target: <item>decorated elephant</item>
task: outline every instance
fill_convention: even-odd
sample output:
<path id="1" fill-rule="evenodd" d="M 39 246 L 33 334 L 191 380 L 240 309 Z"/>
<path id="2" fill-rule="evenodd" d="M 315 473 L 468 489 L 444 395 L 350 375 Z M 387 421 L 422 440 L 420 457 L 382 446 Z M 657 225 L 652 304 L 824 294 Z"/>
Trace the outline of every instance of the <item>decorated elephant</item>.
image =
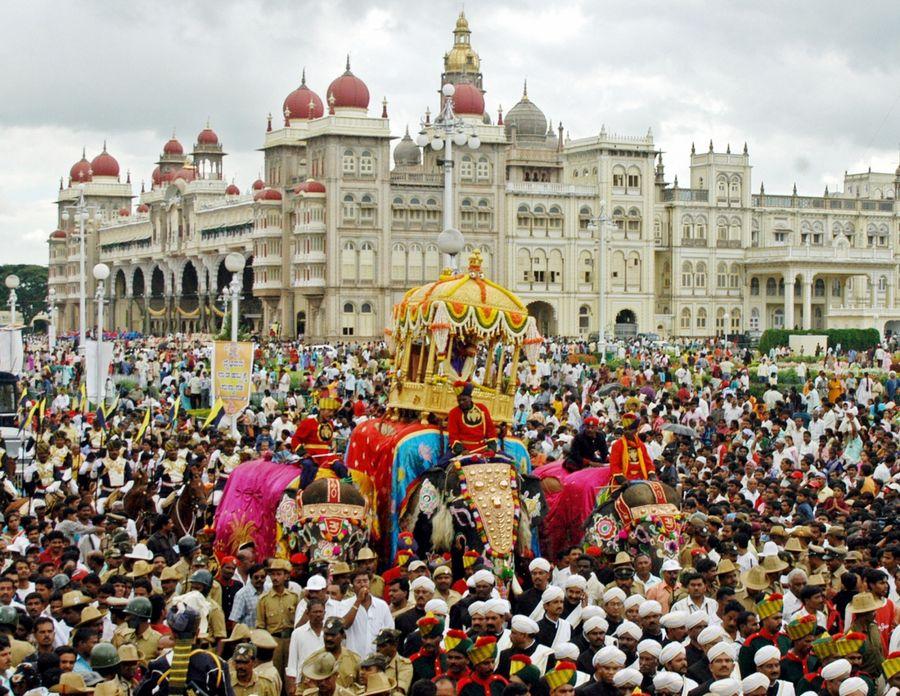
<path id="1" fill-rule="evenodd" d="M 479 551 L 498 574 L 504 568 L 513 566 L 514 557 L 530 557 L 537 549 L 535 531 L 544 513 L 545 505 L 538 478 L 532 475 L 520 473 L 514 463 L 506 456 L 496 455 L 491 457 L 465 456 L 455 458 L 445 467 L 434 467 L 426 471 L 411 487 L 399 515 L 400 531 L 412 531 L 420 552 L 455 552 L 454 557 L 459 558 L 466 549 Z"/>
<path id="2" fill-rule="evenodd" d="M 648 553 L 653 561 L 654 571 L 658 571 L 659 567 L 664 559 L 677 557 L 682 523 L 681 502 L 679 494 L 669 485 L 654 481 L 635 481 L 611 494 L 601 492 L 599 503 L 585 523 L 583 541 L 584 547 L 597 546 L 609 553 L 620 551 Z"/>

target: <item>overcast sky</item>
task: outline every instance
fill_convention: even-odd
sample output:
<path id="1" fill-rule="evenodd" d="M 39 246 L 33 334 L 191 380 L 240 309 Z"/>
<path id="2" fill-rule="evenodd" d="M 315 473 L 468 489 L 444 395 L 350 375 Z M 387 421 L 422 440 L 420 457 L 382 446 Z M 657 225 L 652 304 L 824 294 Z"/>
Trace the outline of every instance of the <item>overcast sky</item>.
<path id="1" fill-rule="evenodd" d="M 261 145 L 267 113 L 279 114 L 284 96 L 297 85 L 304 65 L 309 84 L 324 100 L 328 83 L 342 72 L 349 51 L 354 73 L 367 83 L 371 95 L 370 114 L 379 115 L 381 98 L 387 96 L 393 133 L 416 126 L 425 106 L 434 108 L 444 52 L 450 48 L 454 23 L 462 2 L 383 0 L 377 4 L 355 0 L 293 1 L 125 2 L 82 0 L 77 3 L 32 0 L 1 5 L 0 17 L 0 230 L 5 262 L 47 263 L 46 238 L 55 227 L 54 201 L 59 180 L 87 147 L 88 159 L 99 153 L 104 140 L 139 192 L 173 127 L 187 150 L 209 117 L 227 152 L 225 174 L 244 190 L 262 168 Z M 900 4 L 897 0 L 745 2 L 725 0 L 638 1 L 498 0 L 470 3 L 465 6 L 474 46 L 481 56 L 487 106 L 494 119 L 499 104 L 507 111 L 518 99 L 527 76 L 529 96 L 555 124 L 561 119 L 573 138 L 596 134 L 604 123 L 610 132 L 643 136 L 650 126 L 665 155 L 667 177 L 687 182 L 689 145 L 739 148 L 748 141 L 755 191 L 764 180 L 767 192 L 788 192 L 796 180 L 800 194 L 817 195 L 839 187 L 845 170 L 893 171 L 897 165 L 900 128 Z"/>

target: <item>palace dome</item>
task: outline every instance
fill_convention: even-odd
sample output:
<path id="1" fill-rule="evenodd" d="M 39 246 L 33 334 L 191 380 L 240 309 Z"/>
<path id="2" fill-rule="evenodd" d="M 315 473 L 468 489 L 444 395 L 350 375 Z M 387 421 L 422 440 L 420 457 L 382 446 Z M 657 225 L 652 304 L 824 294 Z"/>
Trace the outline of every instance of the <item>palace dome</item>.
<path id="1" fill-rule="evenodd" d="M 285 99 L 283 104 L 282 113 L 287 113 L 287 119 L 300 119 L 321 118 L 324 114 L 324 106 L 320 97 L 306 85 L 305 78 L 305 68 L 302 74 L 300 86 L 289 94 Z M 313 105 L 310 110 L 310 101 Z"/>
<path id="2" fill-rule="evenodd" d="M 271 188 L 266 188 L 258 193 L 254 196 L 254 200 L 259 200 L 278 201 L 282 200 L 282 196 L 281 192 L 275 189 Z"/>
<path id="3" fill-rule="evenodd" d="M 219 145 L 219 140 L 217 134 L 210 128 L 208 122 L 207 125 L 197 136 L 197 143 L 203 145 Z"/>
<path id="4" fill-rule="evenodd" d="M 181 144 L 174 136 L 164 144 L 163 151 L 164 155 L 180 155 L 184 154 L 183 146 Z"/>
<path id="5" fill-rule="evenodd" d="M 233 182 L 227 186 L 226 191 L 226 195 L 235 196 L 240 195 L 240 189 Z"/>
<path id="6" fill-rule="evenodd" d="M 520 139 L 545 142 L 548 126 L 547 119 L 543 113 L 528 97 L 526 84 L 522 98 L 504 117 L 505 128 L 507 136 L 509 137 L 512 127 L 516 126 L 516 137 Z"/>
<path id="7" fill-rule="evenodd" d="M 65 239 L 67 235 L 65 231 L 60 229 L 56 229 L 50 236 L 50 239 Z"/>
<path id="8" fill-rule="evenodd" d="M 145 203 L 141 203 L 137 208 L 137 212 L 140 213 L 146 213 L 150 211 L 150 207 L 149 205 Z"/>
<path id="9" fill-rule="evenodd" d="M 120 170 L 117 160 L 106 152 L 106 144 L 104 143 L 103 151 L 92 160 L 91 165 L 92 176 L 99 176 L 118 177 Z"/>
<path id="10" fill-rule="evenodd" d="M 326 193 L 325 185 L 320 182 L 310 178 L 294 187 L 294 193 L 313 193 L 322 194 Z"/>
<path id="11" fill-rule="evenodd" d="M 367 109 L 369 102 L 369 92 L 365 83 L 351 72 L 350 63 L 348 55 L 345 72 L 331 83 L 327 91 L 329 103 L 333 100 L 334 108 L 346 108 Z"/>
<path id="12" fill-rule="evenodd" d="M 265 184 L 263 180 L 261 179 L 257 179 L 252 185 L 252 189 L 255 191 L 259 191 L 264 189 L 265 188 Z"/>
<path id="13" fill-rule="evenodd" d="M 90 182 L 92 177 L 91 164 L 86 158 L 83 150 L 82 158 L 71 167 L 70 172 L 70 183 L 75 182 Z"/>
<path id="14" fill-rule="evenodd" d="M 421 163 L 421 150 L 411 138 L 407 127 L 405 134 L 394 150 L 393 154 L 395 166 L 413 166 Z"/>
<path id="15" fill-rule="evenodd" d="M 482 116 L 484 113 L 485 104 L 483 95 L 477 87 L 470 83 L 463 82 L 456 85 L 453 99 L 454 109 L 455 113 L 463 115 L 475 115 Z"/>

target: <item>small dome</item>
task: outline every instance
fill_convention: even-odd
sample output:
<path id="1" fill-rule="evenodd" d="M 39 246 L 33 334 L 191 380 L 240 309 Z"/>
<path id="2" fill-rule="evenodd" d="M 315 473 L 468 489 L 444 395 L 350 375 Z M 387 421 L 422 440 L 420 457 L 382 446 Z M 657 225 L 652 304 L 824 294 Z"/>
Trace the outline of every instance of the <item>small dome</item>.
<path id="1" fill-rule="evenodd" d="M 171 180 L 182 179 L 186 182 L 194 181 L 196 178 L 196 170 L 192 168 L 182 168 L 173 172 L 171 176 Z"/>
<path id="2" fill-rule="evenodd" d="M 322 183 L 310 178 L 294 187 L 294 193 L 313 193 L 322 194 L 326 193 L 326 188 Z"/>
<path id="3" fill-rule="evenodd" d="M 263 180 L 261 179 L 257 179 L 252 185 L 252 190 L 257 191 L 263 190 L 265 188 L 265 184 Z"/>
<path id="4" fill-rule="evenodd" d="M 481 116 L 484 112 L 485 103 L 483 95 L 479 89 L 470 83 L 463 82 L 456 85 L 453 98 L 454 110 L 456 114 L 465 115 L 476 115 Z"/>
<path id="5" fill-rule="evenodd" d="M 131 213 L 130 209 L 126 207 L 123 207 L 119 209 L 118 213 L 120 217 L 126 217 L 131 215 Z"/>
<path id="6" fill-rule="evenodd" d="M 348 55 L 345 72 L 331 83 L 327 91 L 329 103 L 333 102 L 335 108 L 346 108 L 367 109 L 369 102 L 369 92 L 365 83 L 351 72 L 349 59 Z"/>
<path id="7" fill-rule="evenodd" d="M 183 147 L 179 141 L 174 136 L 166 142 L 163 148 L 163 154 L 168 155 L 183 155 L 184 153 Z"/>
<path id="8" fill-rule="evenodd" d="M 240 190 L 234 183 L 230 183 L 226 189 L 226 195 L 233 196 L 240 195 Z"/>
<path id="9" fill-rule="evenodd" d="M 219 140 L 217 134 L 210 128 L 208 122 L 207 125 L 197 136 L 197 143 L 201 145 L 219 145 Z"/>
<path id="10" fill-rule="evenodd" d="M 64 240 L 67 236 L 65 230 L 57 229 L 50 235 L 50 239 L 55 239 Z"/>
<path id="11" fill-rule="evenodd" d="M 516 128 L 516 135 L 517 139 L 536 142 L 545 142 L 548 126 L 547 119 L 543 113 L 528 97 L 526 84 L 522 98 L 505 116 L 504 120 L 506 133 L 508 137 L 514 124 Z"/>
<path id="12" fill-rule="evenodd" d="M 103 151 L 91 161 L 92 176 L 118 177 L 120 170 L 119 165 L 116 159 L 107 153 L 106 148 L 106 144 L 104 143 Z"/>
<path id="13" fill-rule="evenodd" d="M 160 167 L 156 166 L 153 171 L 151 177 L 152 185 L 155 186 L 161 184 L 162 179 L 161 176 Z"/>
<path id="14" fill-rule="evenodd" d="M 275 189 L 270 188 L 266 188 L 254 195 L 254 200 L 278 201 L 282 200 L 282 196 L 281 192 Z"/>
<path id="15" fill-rule="evenodd" d="M 285 99 L 283 104 L 282 113 L 286 114 L 286 118 L 293 119 L 311 119 L 321 118 L 324 114 L 324 106 L 320 97 L 305 85 L 305 68 L 302 73 L 301 82 L 300 86 L 289 94 Z M 312 102 L 312 109 L 309 107 Z"/>
<path id="16" fill-rule="evenodd" d="M 421 164 L 421 150 L 411 138 L 407 127 L 404 137 L 400 141 L 395 148 L 393 154 L 395 166 L 409 166 Z"/>
<path id="17" fill-rule="evenodd" d="M 161 173 L 160 178 L 160 183 L 174 181 L 175 175 L 178 170 L 170 169 L 165 172 Z"/>
<path id="18" fill-rule="evenodd" d="M 83 150 L 82 158 L 71 167 L 70 172 L 70 183 L 85 182 L 91 181 L 92 175 L 91 164 L 86 158 Z"/>
<path id="19" fill-rule="evenodd" d="M 145 203 L 141 203 L 137 208 L 137 212 L 140 213 L 147 213 L 151 210 L 149 205 Z"/>

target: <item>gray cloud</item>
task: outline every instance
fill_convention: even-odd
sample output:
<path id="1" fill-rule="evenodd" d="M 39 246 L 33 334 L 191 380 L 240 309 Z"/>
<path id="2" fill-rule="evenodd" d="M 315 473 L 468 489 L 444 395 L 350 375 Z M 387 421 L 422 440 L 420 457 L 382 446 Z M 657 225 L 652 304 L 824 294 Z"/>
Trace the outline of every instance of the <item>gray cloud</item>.
<path id="1" fill-rule="evenodd" d="M 283 97 L 298 84 L 301 67 L 306 66 L 309 84 L 324 98 L 329 81 L 341 73 L 349 51 L 354 72 L 369 84 L 374 114 L 387 96 L 394 133 L 416 126 L 425 106 L 435 106 L 443 52 L 449 48 L 458 4 L 387 0 L 376 5 L 356 0 L 329 3 L 265 0 L 206 3 L 112 3 L 90 0 L 70 5 L 43 0 L 0 8 L 0 59 L 6 68 L 0 86 L 0 143 L 6 165 L 0 175 L 0 225 L 4 236 L 18 241 L 15 260 L 46 261 L 45 238 L 55 223 L 51 203 L 59 179 L 79 156 L 83 143 L 95 155 L 105 137 L 124 170 L 132 170 L 136 193 L 174 126 L 182 142 L 190 143 L 209 117 L 228 151 L 227 174 L 245 188 L 261 170 L 260 143 L 269 111 L 278 119 Z M 838 185 L 845 169 L 893 170 L 896 165 L 900 109 L 900 5 L 893 0 L 871 0 L 862 6 L 831 0 L 792 3 L 683 0 L 676 3 L 561 0 L 556 2 L 504 1 L 467 5 L 474 45 L 482 57 L 488 108 L 493 119 L 500 103 L 506 112 L 519 99 L 523 77 L 529 80 L 529 95 L 556 124 L 561 120 L 574 138 L 597 132 L 604 123 L 610 131 L 643 135 L 649 126 L 666 155 L 667 174 L 687 181 L 689 143 L 741 146 L 747 140 L 754 167 L 754 189 L 765 179 L 767 191 L 788 191 L 795 180 L 802 194 Z"/>

